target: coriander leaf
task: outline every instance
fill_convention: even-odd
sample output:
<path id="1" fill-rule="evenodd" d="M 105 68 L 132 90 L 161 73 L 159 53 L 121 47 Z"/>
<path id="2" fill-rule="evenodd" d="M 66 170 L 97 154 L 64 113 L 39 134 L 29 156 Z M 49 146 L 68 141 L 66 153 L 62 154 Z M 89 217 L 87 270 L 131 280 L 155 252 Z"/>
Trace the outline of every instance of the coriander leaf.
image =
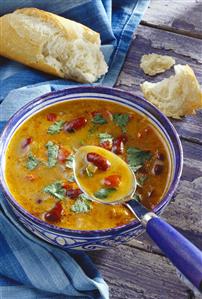
<path id="1" fill-rule="evenodd" d="M 114 114 L 113 115 L 113 120 L 116 125 L 120 127 L 123 133 L 126 133 L 126 127 L 129 121 L 129 115 L 127 114 L 116 113 Z"/>
<path id="2" fill-rule="evenodd" d="M 73 167 L 74 155 L 72 154 L 70 155 L 69 155 L 66 161 L 65 167 L 66 166 L 68 168 L 72 169 Z"/>
<path id="3" fill-rule="evenodd" d="M 47 193 L 48 193 L 61 200 L 64 199 L 66 192 L 67 191 L 63 188 L 61 183 L 57 181 L 47 186 L 42 190 Z"/>
<path id="4" fill-rule="evenodd" d="M 39 165 L 40 161 L 31 153 L 29 153 L 28 158 L 26 165 L 26 166 L 29 170 L 33 170 L 34 169 Z"/>
<path id="5" fill-rule="evenodd" d="M 100 143 L 102 143 L 108 141 L 111 143 L 112 143 L 113 139 L 112 135 L 111 135 L 107 133 L 100 133 L 99 135 Z"/>
<path id="6" fill-rule="evenodd" d="M 101 114 L 97 114 L 93 117 L 92 121 L 94 124 L 98 124 L 102 125 L 107 123 L 107 121 Z"/>
<path id="7" fill-rule="evenodd" d="M 144 175 L 143 175 L 137 178 L 137 185 L 141 187 L 142 187 L 145 181 L 146 179 L 147 181 L 148 176 Z"/>
<path id="8" fill-rule="evenodd" d="M 46 147 L 48 150 L 48 167 L 50 168 L 56 165 L 58 156 L 59 148 L 59 146 L 55 144 L 51 141 L 48 141 L 47 145 L 46 143 Z"/>
<path id="9" fill-rule="evenodd" d="M 94 196 L 100 199 L 104 199 L 106 198 L 112 193 L 116 191 L 116 188 L 101 188 L 101 189 L 94 193 Z"/>
<path id="10" fill-rule="evenodd" d="M 61 121 L 57 121 L 52 124 L 48 129 L 48 133 L 52 135 L 55 134 L 59 133 L 61 130 L 64 123 L 64 121 L 60 120 Z"/>
<path id="11" fill-rule="evenodd" d="M 91 199 L 87 194 L 83 193 L 79 195 L 79 198 L 85 200 L 91 201 Z"/>
<path id="12" fill-rule="evenodd" d="M 72 175 L 68 177 L 67 181 L 70 182 L 75 182 L 75 178 L 74 175 Z"/>
<path id="13" fill-rule="evenodd" d="M 88 200 L 84 197 L 82 197 L 82 193 L 79 197 L 71 207 L 70 210 L 76 213 L 85 213 L 87 212 L 92 208 L 90 203 L 89 200 Z"/>
<path id="14" fill-rule="evenodd" d="M 145 161 L 150 159 L 151 157 L 151 153 L 148 151 L 144 151 L 134 147 L 129 147 L 127 151 L 127 161 L 129 165 L 132 169 L 134 172 L 138 170 L 143 165 Z"/>

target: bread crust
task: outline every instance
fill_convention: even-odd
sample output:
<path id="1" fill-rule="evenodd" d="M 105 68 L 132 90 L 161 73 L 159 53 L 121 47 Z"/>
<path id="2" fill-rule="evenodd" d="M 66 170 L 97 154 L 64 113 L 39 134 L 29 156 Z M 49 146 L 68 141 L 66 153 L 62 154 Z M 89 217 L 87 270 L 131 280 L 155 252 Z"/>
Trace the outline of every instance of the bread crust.
<path id="1" fill-rule="evenodd" d="M 16 16 L 28 16 L 36 18 L 44 23 L 49 25 L 65 39 L 71 42 L 80 39 L 87 43 L 89 42 L 98 46 L 99 48 L 100 42 L 100 37 L 98 33 L 81 24 L 64 18 L 51 13 L 34 8 L 22 8 L 24 9 L 19 9 L 12 13 L 0 17 L 0 55 L 19 62 L 36 69 L 54 75 L 64 78 L 72 79 L 79 82 L 88 82 L 84 79 L 72 77 L 71 74 L 68 78 L 61 70 L 54 66 L 51 66 L 44 58 L 42 51 L 45 41 L 46 37 L 39 34 L 37 36 L 37 32 L 33 32 L 33 37 L 30 33 L 30 28 L 26 27 L 23 23 L 19 25 L 16 20 Z"/>

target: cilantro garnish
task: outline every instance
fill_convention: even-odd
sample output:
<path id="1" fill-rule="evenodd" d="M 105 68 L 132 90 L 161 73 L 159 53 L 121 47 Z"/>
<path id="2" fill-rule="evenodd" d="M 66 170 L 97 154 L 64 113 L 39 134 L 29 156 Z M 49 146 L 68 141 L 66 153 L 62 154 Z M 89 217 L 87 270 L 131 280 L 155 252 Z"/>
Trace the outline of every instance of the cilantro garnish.
<path id="1" fill-rule="evenodd" d="M 42 190 L 47 193 L 48 193 L 61 200 L 64 199 L 66 192 L 67 191 L 63 188 L 61 183 L 57 181 L 47 186 Z"/>
<path id="2" fill-rule="evenodd" d="M 29 153 L 28 158 L 26 165 L 26 166 L 29 170 L 33 170 L 34 169 L 39 165 L 40 161 L 31 153 Z"/>
<path id="3" fill-rule="evenodd" d="M 101 114 L 97 113 L 93 118 L 92 121 L 94 124 L 98 124 L 102 125 L 107 123 L 107 121 Z"/>
<path id="4" fill-rule="evenodd" d="M 135 173 L 139 168 L 141 168 L 145 161 L 150 159 L 151 157 L 151 153 L 148 151 L 144 151 L 134 147 L 129 147 L 127 151 L 127 161 L 129 165 Z"/>
<path id="5" fill-rule="evenodd" d="M 116 113 L 114 114 L 113 115 L 113 120 L 116 125 L 120 127 L 123 133 L 126 133 L 126 127 L 129 121 L 129 115 L 127 114 Z"/>
<path id="6" fill-rule="evenodd" d="M 90 209 L 91 211 L 92 206 L 91 206 L 89 198 L 84 194 L 81 194 L 75 202 L 71 207 L 71 211 L 75 212 L 76 213 L 85 213 L 89 211 Z"/>
<path id="7" fill-rule="evenodd" d="M 75 178 L 74 175 L 72 175 L 68 177 L 67 181 L 70 182 L 75 182 Z"/>
<path id="8" fill-rule="evenodd" d="M 72 154 L 70 155 L 69 155 L 66 161 L 65 167 L 66 166 L 68 168 L 72 169 L 73 167 L 74 155 Z"/>
<path id="9" fill-rule="evenodd" d="M 46 147 L 48 150 L 48 167 L 50 168 L 56 165 L 58 156 L 59 148 L 60 147 L 51 141 L 48 141 L 47 145 L 46 143 Z"/>
<path id="10" fill-rule="evenodd" d="M 105 199 L 112 193 L 116 191 L 116 188 L 101 188 L 101 189 L 94 193 L 94 196 L 100 199 Z"/>
<path id="11" fill-rule="evenodd" d="M 103 143 L 108 141 L 108 142 L 112 143 L 113 139 L 112 135 L 111 135 L 107 133 L 100 133 L 99 135 L 100 143 Z"/>
<path id="12" fill-rule="evenodd" d="M 60 120 L 61 121 L 57 121 L 52 124 L 48 129 L 48 133 L 52 135 L 56 134 L 60 132 L 64 123 L 64 121 Z"/>

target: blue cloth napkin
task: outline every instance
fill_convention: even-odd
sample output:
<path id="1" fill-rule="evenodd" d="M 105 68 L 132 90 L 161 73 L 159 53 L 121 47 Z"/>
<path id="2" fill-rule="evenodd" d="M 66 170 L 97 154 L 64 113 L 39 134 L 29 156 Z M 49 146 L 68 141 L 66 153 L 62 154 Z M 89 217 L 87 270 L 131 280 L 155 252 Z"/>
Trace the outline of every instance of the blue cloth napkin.
<path id="1" fill-rule="evenodd" d="M 16 221 L 15 217 L 0 193 L 0 298 L 9 299 L 56 298 L 109 298 L 108 286 L 103 279 L 85 252 L 65 251 L 49 244 L 32 235 Z M 143 14 L 150 0 L 44 0 L 9 0 L 0 2 L 0 15 L 10 12 L 17 8 L 24 7 L 37 7 L 66 17 L 84 24 L 101 33 L 102 49 L 110 71 L 94 85 L 113 86 L 119 74 L 134 32 Z M 0 131 L 12 114 L 29 101 L 45 93 L 79 84 L 69 81 L 60 79 L 29 68 L 16 62 L 0 57 L 0 111 Z"/>

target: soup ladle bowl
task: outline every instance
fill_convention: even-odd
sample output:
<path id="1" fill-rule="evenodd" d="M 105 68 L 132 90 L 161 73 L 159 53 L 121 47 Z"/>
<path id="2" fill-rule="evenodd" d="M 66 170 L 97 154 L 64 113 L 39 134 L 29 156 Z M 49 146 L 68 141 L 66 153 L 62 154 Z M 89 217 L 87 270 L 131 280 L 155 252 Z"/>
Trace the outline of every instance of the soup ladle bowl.
<path id="1" fill-rule="evenodd" d="M 137 184 L 136 176 L 132 170 L 125 161 L 115 154 L 101 147 L 87 145 L 79 148 L 75 155 L 73 165 L 74 175 L 77 183 L 82 191 L 92 200 L 100 203 L 113 205 L 118 204 L 124 204 L 136 217 L 145 228 L 147 233 L 151 238 L 159 247 L 182 274 L 196 287 L 202 292 L 202 252 L 174 228 L 164 220 L 157 216 L 154 212 L 150 211 L 146 208 L 136 199 L 135 195 Z M 113 195 L 110 194 L 109 199 L 97 198 L 92 190 L 93 190 L 94 184 L 86 184 L 87 181 L 83 180 L 83 170 L 87 163 L 87 154 L 94 153 L 100 155 L 106 159 L 112 167 L 117 167 L 118 171 L 122 170 L 121 174 L 124 180 L 122 189 L 118 193 L 113 191 Z"/>

